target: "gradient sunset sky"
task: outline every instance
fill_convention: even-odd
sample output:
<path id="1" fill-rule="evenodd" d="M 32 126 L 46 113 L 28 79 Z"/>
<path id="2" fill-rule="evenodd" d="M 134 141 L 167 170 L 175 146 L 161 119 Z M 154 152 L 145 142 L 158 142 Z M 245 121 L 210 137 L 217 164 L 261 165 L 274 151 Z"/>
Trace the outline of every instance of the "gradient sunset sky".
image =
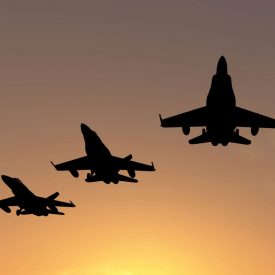
<path id="1" fill-rule="evenodd" d="M 143 0 L 61 1 L 2 1 L 0 11 L 0 95 L 0 119 L 1 135 L 0 152 L 1 174 L 18 177 L 37 195 L 47 196 L 59 190 L 61 200 L 72 200 L 78 207 L 64 209 L 65 216 L 38 217 L 34 216 L 18 216 L 0 211 L 0 273 L 16 275 L 260 275 L 275 275 L 275 129 L 262 129 L 256 137 L 251 137 L 250 129 L 240 129 L 241 134 L 253 140 L 250 146 L 231 144 L 226 147 L 205 144 L 193 146 L 188 144 L 188 139 L 201 133 L 201 129 L 192 129 L 189 137 L 183 136 L 181 129 L 164 129 L 160 127 L 159 112 L 165 117 L 203 106 L 220 56 L 226 56 L 238 106 L 270 116 L 275 118 L 275 1 L 223 1 L 213 0 L 181 1 Z M 136 161 L 147 163 L 154 161 L 157 171 L 153 173 L 141 172 L 137 174 L 138 184 L 86 184 L 84 171 L 77 180 L 67 172 L 57 172 L 50 164 L 51 160 L 57 163 L 85 155 L 84 144 L 80 128 L 81 121 L 95 130 L 114 155 L 124 157 L 131 153 Z M 0 186 L 0 199 L 12 196 L 11 190 L 1 181 Z"/>

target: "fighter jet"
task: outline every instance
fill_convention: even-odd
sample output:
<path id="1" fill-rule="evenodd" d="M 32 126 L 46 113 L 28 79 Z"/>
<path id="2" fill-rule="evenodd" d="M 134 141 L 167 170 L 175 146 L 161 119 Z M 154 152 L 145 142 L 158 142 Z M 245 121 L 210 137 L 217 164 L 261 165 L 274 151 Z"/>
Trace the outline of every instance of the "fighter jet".
<path id="1" fill-rule="evenodd" d="M 87 182 L 93 182 L 102 181 L 108 184 L 112 182 L 116 184 L 120 181 L 137 183 L 139 181 L 135 178 L 136 174 L 135 171 L 155 171 L 153 163 L 150 165 L 139 163 L 131 160 L 133 155 L 129 155 L 124 158 L 117 157 L 112 155 L 108 149 L 103 143 L 97 134 L 86 125 L 82 123 L 81 125 L 81 129 L 84 139 L 85 144 L 86 156 L 66 162 L 55 165 L 53 162 L 51 162 L 55 168 L 59 171 L 68 171 L 75 177 L 79 177 L 79 170 L 90 170 L 90 173 L 87 173 L 87 178 L 84 180 Z M 118 173 L 121 170 L 126 170 L 130 177 Z"/>
<path id="2" fill-rule="evenodd" d="M 15 196 L 1 200 L 0 201 L 0 208 L 9 214 L 11 211 L 10 206 L 18 206 L 19 208 L 16 212 L 17 216 L 24 215 L 33 214 L 37 216 L 47 216 L 50 214 L 60 215 L 64 215 L 64 213 L 58 211 L 57 207 L 76 207 L 71 201 L 69 203 L 55 200 L 59 195 L 58 191 L 46 198 L 40 197 L 34 194 L 23 184 L 21 180 L 17 178 L 13 178 L 5 175 L 1 175 L 2 179 L 11 190 Z"/>
<path id="3" fill-rule="evenodd" d="M 195 144 L 211 142 L 215 147 L 219 144 L 226 146 L 230 142 L 248 145 L 252 142 L 244 137 L 240 136 L 238 127 L 247 127 L 251 128 L 251 133 L 254 137 L 259 132 L 259 128 L 275 128 L 275 120 L 265 116 L 236 106 L 236 101 L 232 86 L 230 75 L 227 72 L 227 65 L 226 60 L 222 55 L 218 62 L 216 74 L 213 77 L 209 93 L 207 97 L 206 106 L 196 109 L 164 119 L 159 114 L 162 127 L 181 127 L 184 134 L 187 135 L 190 133 L 190 127 L 204 127 L 201 135 L 189 140 L 189 144 Z"/>

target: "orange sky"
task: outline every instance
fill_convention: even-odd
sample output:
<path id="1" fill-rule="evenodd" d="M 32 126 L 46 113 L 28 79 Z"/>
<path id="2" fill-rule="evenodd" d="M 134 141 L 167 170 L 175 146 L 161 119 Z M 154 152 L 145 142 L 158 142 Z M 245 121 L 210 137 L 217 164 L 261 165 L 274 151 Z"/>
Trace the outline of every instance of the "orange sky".
<path id="1" fill-rule="evenodd" d="M 67 215 L 43 217 L 29 216 L 17 217 L 14 212 L 9 215 L 1 211 L 0 244 L 1 274 L 56 275 L 255 275 L 274 275 L 275 233 L 275 174 L 274 170 L 275 130 L 260 130 L 258 136 L 252 138 L 249 130 L 241 129 L 240 134 L 253 140 L 250 146 L 231 144 L 225 147 L 206 144 L 194 146 L 188 145 L 188 138 L 196 136 L 201 131 L 193 128 L 189 137 L 184 136 L 180 129 L 164 129 L 159 126 L 158 112 L 164 117 L 204 106 L 217 61 L 222 54 L 226 57 L 238 105 L 275 118 L 275 39 L 273 34 L 275 25 L 273 1 L 231 1 L 226 3 L 214 0 L 200 1 L 124 1 L 68 1 L 18 1 L 2 3 L 0 11 L 1 42 L 0 47 L 0 89 L 1 99 L 0 118 L 1 136 L 0 153 L 1 173 L 20 178 L 34 193 L 45 197 L 59 190 L 61 200 L 72 200 L 78 207 L 64 210 Z M 68 173 L 56 172 L 50 164 L 51 160 L 57 163 L 84 155 L 84 144 L 80 128 L 82 121 L 97 132 L 112 153 L 121 157 L 132 153 L 135 160 L 147 163 L 154 161 L 157 171 L 153 173 L 138 173 L 139 184 L 122 183 L 118 185 L 88 184 L 84 182 L 85 172 L 77 180 Z M 1 182 L 1 199 L 12 195 L 10 190 Z"/>

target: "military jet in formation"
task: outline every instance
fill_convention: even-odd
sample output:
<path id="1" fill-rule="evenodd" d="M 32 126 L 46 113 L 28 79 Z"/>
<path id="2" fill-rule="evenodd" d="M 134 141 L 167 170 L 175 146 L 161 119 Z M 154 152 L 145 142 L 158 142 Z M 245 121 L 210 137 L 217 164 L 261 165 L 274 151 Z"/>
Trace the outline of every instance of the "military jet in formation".
<path id="1" fill-rule="evenodd" d="M 69 171 L 75 177 L 79 176 L 78 170 L 91 170 L 87 175 L 86 182 L 104 181 L 106 183 L 112 182 L 116 184 L 120 181 L 131 182 L 139 182 L 135 179 L 136 171 L 155 171 L 153 163 L 150 165 L 132 161 L 132 154 L 124 158 L 113 156 L 108 149 L 103 143 L 96 133 L 85 124 L 81 124 L 81 129 L 84 139 L 87 156 L 86 156 L 56 165 L 52 163 L 58 171 Z M 38 216 L 48 216 L 49 214 L 64 215 L 64 213 L 60 212 L 57 207 L 75 207 L 74 203 L 70 202 L 64 202 L 56 200 L 59 194 L 58 192 L 55 193 L 45 198 L 37 196 L 30 191 L 22 182 L 20 179 L 2 175 L 2 179 L 11 190 L 15 196 L 1 200 L 0 201 L 0 208 L 9 214 L 11 211 L 10 207 L 15 206 L 19 207 L 16 212 L 17 216 L 32 214 Z M 126 170 L 130 177 L 118 173 L 121 170 Z"/>
<path id="2" fill-rule="evenodd" d="M 251 128 L 251 133 L 254 137 L 258 133 L 260 128 L 275 128 L 275 120 L 265 116 L 236 106 L 236 101 L 232 85 L 231 78 L 227 71 L 227 65 L 226 60 L 222 55 L 218 61 L 216 74 L 213 77 L 209 93 L 207 97 L 206 106 L 163 119 L 160 114 L 161 127 L 181 127 L 184 134 L 188 136 L 191 127 L 204 127 L 201 135 L 189 140 L 189 144 L 195 144 L 211 142 L 215 147 L 219 144 L 226 146 L 230 142 L 248 145 L 252 142 L 248 139 L 241 136 L 237 127 L 246 127 Z"/>
<path id="3" fill-rule="evenodd" d="M 108 184 L 112 182 L 116 184 L 120 181 L 137 183 L 139 181 L 135 179 L 136 171 L 155 171 L 153 163 L 149 165 L 137 162 L 131 160 L 132 156 L 131 154 L 123 158 L 112 155 L 108 149 L 103 143 L 95 131 L 91 130 L 88 126 L 82 123 L 81 128 L 85 144 L 86 156 L 55 165 L 56 164 L 52 163 L 56 170 L 61 171 L 68 171 L 75 177 L 79 177 L 79 170 L 90 170 L 90 173 L 87 173 L 87 178 L 84 180 L 87 182 L 93 182 L 102 181 Z M 118 173 L 122 170 L 127 170 L 129 177 Z"/>
<path id="4" fill-rule="evenodd" d="M 250 140 L 240 135 L 238 127 L 249 127 L 253 136 L 257 135 L 260 128 L 275 128 L 275 119 L 250 111 L 244 109 L 236 106 L 236 101 L 231 81 L 231 78 L 227 71 L 227 64 L 225 59 L 222 55 L 218 62 L 216 74 L 213 77 L 209 93 L 206 102 L 206 106 L 187 112 L 163 119 L 160 114 L 161 127 L 181 127 L 185 135 L 189 135 L 191 127 L 203 127 L 202 134 L 189 140 L 189 144 L 195 144 L 211 142 L 215 147 L 219 144 L 225 146 L 229 143 L 250 144 Z M 82 123 L 81 128 L 85 144 L 86 156 L 71 160 L 63 163 L 57 164 L 52 163 L 56 170 L 61 171 L 69 171 L 75 177 L 79 177 L 79 170 L 89 170 L 85 182 L 95 182 L 102 181 L 108 184 L 112 182 L 116 184 L 121 181 L 135 183 L 139 181 L 135 178 L 137 171 L 155 171 L 153 163 L 150 165 L 132 161 L 132 156 L 131 154 L 123 158 L 112 155 L 108 148 L 105 146 L 97 134 L 86 125 Z M 0 200 L 0 208 L 9 214 L 11 211 L 10 206 L 18 206 L 19 208 L 16 212 L 17 216 L 32 214 L 39 216 L 48 216 L 49 214 L 64 215 L 57 207 L 76 207 L 72 202 L 64 202 L 55 200 L 60 193 L 57 192 L 46 198 L 39 197 L 34 194 L 17 178 L 2 175 L 2 179 L 12 191 L 15 196 Z M 119 174 L 121 170 L 127 171 L 129 176 Z"/>
<path id="5" fill-rule="evenodd" d="M 60 215 L 64 215 L 64 213 L 60 212 L 57 207 L 75 207 L 74 203 L 70 202 L 65 202 L 54 200 L 58 197 L 59 193 L 57 192 L 53 194 L 46 198 L 41 197 L 37 196 L 33 193 L 23 184 L 21 180 L 17 178 L 13 178 L 5 175 L 1 175 L 2 179 L 5 183 L 11 190 L 15 196 L 1 200 L 0 201 L 0 208 L 9 214 L 11 211 L 10 206 L 18 206 L 19 208 L 16 212 L 17 216 L 21 215 L 25 215 L 32 214 L 38 216 L 48 216 L 49 214 Z"/>

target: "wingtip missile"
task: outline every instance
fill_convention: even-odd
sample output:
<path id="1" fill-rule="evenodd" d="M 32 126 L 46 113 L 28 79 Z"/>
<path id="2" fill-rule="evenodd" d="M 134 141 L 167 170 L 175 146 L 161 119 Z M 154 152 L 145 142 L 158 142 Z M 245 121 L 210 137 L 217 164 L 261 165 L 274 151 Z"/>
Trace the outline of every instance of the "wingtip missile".
<path id="1" fill-rule="evenodd" d="M 72 207 L 75 207 L 76 206 L 71 200 L 70 202 Z"/>
<path id="2" fill-rule="evenodd" d="M 56 165 L 51 161 L 51 163 L 56 170 Z"/>
<path id="3" fill-rule="evenodd" d="M 163 120 L 161 114 L 159 114 L 160 122 L 161 122 L 161 126 L 162 126 L 162 122 Z"/>

